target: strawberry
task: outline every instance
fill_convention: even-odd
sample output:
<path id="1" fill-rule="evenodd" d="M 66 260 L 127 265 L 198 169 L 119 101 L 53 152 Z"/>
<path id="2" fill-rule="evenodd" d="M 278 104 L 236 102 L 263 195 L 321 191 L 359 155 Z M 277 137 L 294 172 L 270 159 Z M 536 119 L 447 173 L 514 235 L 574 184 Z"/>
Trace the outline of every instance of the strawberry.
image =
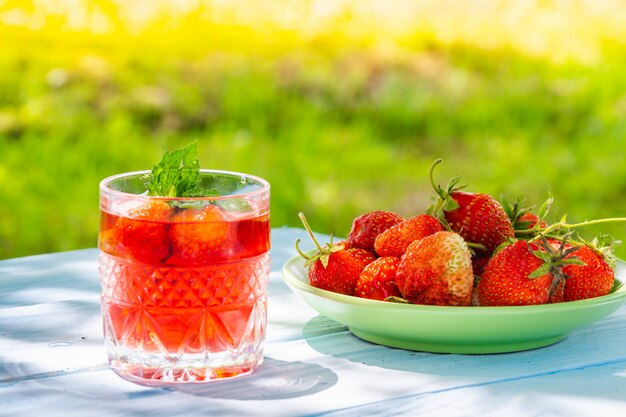
<path id="1" fill-rule="evenodd" d="M 533 253 L 533 249 L 528 242 L 520 240 L 505 247 L 495 254 L 486 266 L 477 287 L 477 299 L 479 305 L 486 306 L 544 304 L 548 302 L 550 288 L 553 281 L 553 275 L 549 272 L 533 279 L 528 277 L 545 262 Z"/>
<path id="2" fill-rule="evenodd" d="M 376 256 L 370 251 L 360 248 L 349 247 L 345 250 L 352 255 L 356 260 L 363 264 L 363 268 L 364 267 L 375 260 Z M 344 247 L 348 247 L 347 246 L 344 242 Z"/>
<path id="3" fill-rule="evenodd" d="M 515 228 L 521 228 L 532 229 L 538 222 L 541 228 L 545 228 L 548 226 L 545 220 L 541 220 L 537 215 L 531 212 L 526 212 L 519 217 L 518 221 L 515 225 L 514 224 Z"/>
<path id="4" fill-rule="evenodd" d="M 230 250 L 230 245 L 234 240 L 234 231 L 231 224 L 227 220 L 223 211 L 217 205 L 209 205 L 203 208 L 189 208 L 183 209 L 172 216 L 172 223 L 169 234 L 172 248 L 172 255 L 167 262 L 173 265 L 199 265 L 210 261 L 228 258 Z"/>
<path id="5" fill-rule="evenodd" d="M 319 259 L 309 264 L 308 276 L 310 285 L 322 289 L 347 295 L 353 295 L 356 283 L 363 268 L 362 263 L 357 260 L 341 245 L 337 246 L 332 243 L 322 249 L 321 256 L 328 255 L 326 263 Z"/>
<path id="6" fill-rule="evenodd" d="M 544 241 L 541 246 L 535 242 L 530 242 L 519 240 L 503 248 L 494 255 L 485 268 L 477 287 L 477 298 L 479 305 L 488 306 L 528 305 L 559 301 L 565 276 L 563 269 L 569 264 L 578 264 L 582 263 L 576 258 L 570 255 L 579 248 L 567 248 L 563 244 L 558 251 L 554 251 L 554 242 Z"/>
<path id="7" fill-rule="evenodd" d="M 564 258 L 566 263 L 562 269 L 565 279 L 563 283 L 552 297 L 549 302 L 572 301 L 596 297 L 608 294 L 613 286 L 614 282 L 614 273 L 613 268 L 615 257 L 612 252 L 614 245 L 620 243 L 607 236 L 602 236 L 590 242 L 584 240 L 571 244 L 567 241 L 569 234 L 559 240 L 550 238 L 546 241 L 556 250 L 560 251 L 569 250 L 569 254 Z M 573 258 L 577 261 L 569 263 Z"/>
<path id="8" fill-rule="evenodd" d="M 504 212 L 500 204 L 492 197 L 486 194 L 470 193 L 459 191 L 452 191 L 449 196 L 460 206 L 456 209 L 448 211 L 444 211 L 446 221 L 449 223 L 451 230 L 458 232 L 466 241 L 483 245 L 489 253 L 509 238 L 514 237 L 514 231 L 509 219 Z"/>
<path id="9" fill-rule="evenodd" d="M 583 245 L 575 252 L 575 256 L 585 264 L 583 265 L 571 264 L 563 267 L 563 271 L 567 277 L 563 294 L 564 301 L 572 301 L 596 297 L 605 295 L 609 293 L 614 283 L 614 271 L 601 253 L 599 253 L 587 245 Z"/>
<path id="10" fill-rule="evenodd" d="M 356 284 L 355 291 L 355 295 L 359 297 L 377 300 L 384 300 L 392 295 L 398 297 L 401 295 L 395 283 L 395 278 L 397 267 L 401 258 L 393 257 L 381 257 L 370 263 L 363 269 Z"/>
<path id="11" fill-rule="evenodd" d="M 386 211 L 373 211 L 364 214 L 358 217 L 353 221 L 351 230 L 348 236 L 347 243 L 348 247 L 362 248 L 370 251 L 374 251 L 374 245 L 376 237 L 381 233 L 393 226 L 405 220 L 403 217 L 395 213 Z"/>
<path id="12" fill-rule="evenodd" d="M 457 233 L 446 231 L 441 231 L 411 243 L 402 257 L 397 269 L 395 281 L 403 297 L 413 303 L 435 305 L 459 305 L 466 306 L 471 304 L 471 300 L 474 278 L 472 271 L 470 250 L 461 236 Z"/>
<path id="13" fill-rule="evenodd" d="M 127 217 L 118 217 L 115 227 L 115 235 L 119 238 L 120 252 L 142 262 L 153 264 L 162 262 L 168 255 L 170 251 L 168 236 L 169 221 L 173 211 L 169 204 L 164 201 L 151 199 L 142 205 L 129 211 Z"/>
<path id="14" fill-rule="evenodd" d="M 373 257 L 373 255 L 367 256 L 367 251 L 359 249 L 357 250 L 346 249 L 344 243 L 333 244 L 332 241 L 323 247 L 318 242 L 308 224 L 304 215 L 300 212 L 300 217 L 304 226 L 316 247 L 318 251 L 310 257 L 299 249 L 299 239 L 295 242 L 296 251 L 307 260 L 304 265 L 308 267 L 308 276 L 310 285 L 322 289 L 347 295 L 353 295 L 360 274 L 366 265 Z"/>
<path id="15" fill-rule="evenodd" d="M 435 166 L 440 163 L 442 159 L 438 159 L 431 166 L 429 174 L 430 181 L 438 196 L 435 202 L 428 208 L 427 212 L 447 222 L 451 230 L 457 232 L 468 242 L 484 246 L 486 254 L 492 253 L 497 247 L 508 239 L 514 237 L 514 230 L 511 222 L 501 204 L 488 194 L 472 193 L 461 191 L 466 185 L 459 185 L 460 177 L 455 177 L 449 182 L 446 190 L 434 183 L 433 174 Z"/>
<path id="16" fill-rule="evenodd" d="M 404 221 L 382 232 L 375 240 L 375 251 L 378 256 L 392 256 L 401 257 L 412 242 L 433 234 L 445 230 L 439 219 L 427 214 L 421 214 Z"/>

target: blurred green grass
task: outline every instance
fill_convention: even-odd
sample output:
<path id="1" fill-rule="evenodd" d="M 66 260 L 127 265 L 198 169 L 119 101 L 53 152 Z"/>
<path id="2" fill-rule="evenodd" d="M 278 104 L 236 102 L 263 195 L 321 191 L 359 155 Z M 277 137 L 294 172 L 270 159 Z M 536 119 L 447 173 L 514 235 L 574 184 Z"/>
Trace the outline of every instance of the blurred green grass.
<path id="1" fill-rule="evenodd" d="M 0 258 L 92 247 L 96 244 L 98 213 L 98 183 L 103 178 L 124 171 L 150 169 L 163 153 L 197 139 L 202 167 L 255 173 L 272 183 L 272 226 L 300 226 L 297 212 L 304 211 L 315 230 L 345 237 L 354 217 L 372 209 L 386 209 L 410 216 L 425 210 L 432 194 L 427 177 L 428 166 L 437 157 L 445 160 L 436 174 L 439 183 L 461 174 L 471 190 L 514 199 L 519 194 L 538 207 L 551 189 L 556 198 L 555 217 L 568 212 L 570 221 L 626 215 L 626 166 L 623 162 L 626 133 L 626 43 L 610 39 L 599 40 L 595 61 L 538 57 L 506 44 L 489 48 L 460 40 L 446 43 L 427 31 L 417 31 L 394 45 L 392 54 L 368 37 L 357 39 L 334 32 L 305 38 L 274 28 L 266 38 L 246 27 L 211 25 L 200 27 L 195 19 L 194 26 L 160 33 L 157 29 L 136 34 L 119 30 L 106 34 L 8 25 L 0 26 L 0 237 Z M 616 223 L 588 229 L 587 234 L 607 233 L 626 240 L 626 225 Z M 617 255 L 626 258 L 626 247 L 618 247 Z"/>

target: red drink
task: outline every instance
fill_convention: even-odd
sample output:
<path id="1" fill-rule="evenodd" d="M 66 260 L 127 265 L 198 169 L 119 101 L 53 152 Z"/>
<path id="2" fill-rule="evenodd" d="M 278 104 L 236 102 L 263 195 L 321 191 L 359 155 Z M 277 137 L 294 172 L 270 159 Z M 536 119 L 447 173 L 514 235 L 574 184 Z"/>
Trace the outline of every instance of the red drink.
<path id="1" fill-rule="evenodd" d="M 269 276 L 270 225 L 267 204 L 248 204 L 229 211 L 229 205 L 213 201 L 188 201 L 181 204 L 179 200 L 142 197 L 140 204 L 123 202 L 116 207 L 102 207 L 99 238 L 104 330 L 108 344 L 110 361 L 114 369 L 125 377 L 156 381 L 199 381 L 228 377 L 251 372 L 262 360 L 262 345 L 265 334 L 267 301 L 266 287 Z"/>

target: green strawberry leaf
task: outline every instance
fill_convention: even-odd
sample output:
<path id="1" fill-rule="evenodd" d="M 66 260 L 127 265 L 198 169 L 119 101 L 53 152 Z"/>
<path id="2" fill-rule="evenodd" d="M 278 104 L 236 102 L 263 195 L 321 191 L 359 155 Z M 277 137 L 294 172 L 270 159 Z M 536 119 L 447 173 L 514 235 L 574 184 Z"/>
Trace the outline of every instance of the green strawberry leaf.
<path id="1" fill-rule="evenodd" d="M 459 209 L 459 205 L 453 198 L 449 197 L 444 200 L 443 208 L 442 206 L 443 211 L 451 211 L 456 210 L 458 207 Z"/>
<path id="2" fill-rule="evenodd" d="M 550 262 L 552 258 L 552 253 L 545 251 L 539 250 L 535 250 L 531 252 L 538 258 L 544 261 L 545 262 Z"/>
<path id="3" fill-rule="evenodd" d="M 390 296 L 386 298 L 385 297 L 385 301 L 390 302 L 405 304 L 410 304 L 410 301 L 404 298 L 396 296 Z"/>
<path id="4" fill-rule="evenodd" d="M 533 271 L 528 277 L 529 279 L 533 279 L 538 278 L 550 272 L 551 270 L 551 264 L 549 263 L 544 263 Z"/>
<path id="5" fill-rule="evenodd" d="M 321 254 L 319 257 L 319 259 L 322 265 L 325 269 L 328 267 L 330 257 L 330 253 L 326 253 L 328 252 Z"/>
<path id="6" fill-rule="evenodd" d="M 587 264 L 582 260 L 577 257 L 571 257 L 569 258 L 564 260 L 563 263 L 565 265 L 578 265 L 583 266 Z"/>
<path id="7" fill-rule="evenodd" d="M 457 176 L 450 179 L 447 185 L 447 192 L 448 194 L 454 191 L 467 187 L 467 184 L 459 184 L 462 179 L 462 177 L 461 176 Z"/>
<path id="8" fill-rule="evenodd" d="M 511 221 L 513 225 L 518 224 L 520 217 L 525 213 L 530 211 L 530 208 L 524 207 L 525 199 L 519 196 L 517 196 L 515 200 L 512 204 L 503 196 L 500 197 L 500 202 L 507 216 Z"/>
<path id="9" fill-rule="evenodd" d="M 554 198 L 552 193 L 550 189 L 548 198 L 541 206 L 537 214 L 540 220 L 539 220 L 538 224 L 547 217 L 548 214 L 554 202 Z"/>
<path id="10" fill-rule="evenodd" d="M 160 162 L 155 165 L 149 175 L 148 190 L 148 195 L 152 196 L 171 197 L 201 197 L 207 195 L 199 187 L 199 174 L 200 168 L 197 153 L 197 142 L 194 142 L 184 148 L 165 153 Z"/>
<path id="11" fill-rule="evenodd" d="M 613 293 L 620 289 L 624 284 L 616 279 L 613 284 L 612 289 L 611 287 L 610 293 Z"/>
<path id="12" fill-rule="evenodd" d="M 611 235 L 605 234 L 594 237 L 591 242 L 584 239 L 581 239 L 583 243 L 592 249 L 596 253 L 604 258 L 604 259 L 609 265 L 611 269 L 615 269 L 617 261 L 617 259 L 613 252 L 615 247 L 619 246 L 622 242 L 613 238 Z"/>

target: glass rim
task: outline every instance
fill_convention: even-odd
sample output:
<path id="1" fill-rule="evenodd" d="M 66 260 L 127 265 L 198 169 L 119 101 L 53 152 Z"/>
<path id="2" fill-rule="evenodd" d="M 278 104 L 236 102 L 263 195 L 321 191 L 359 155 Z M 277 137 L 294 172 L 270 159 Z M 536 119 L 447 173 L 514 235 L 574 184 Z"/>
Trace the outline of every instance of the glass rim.
<path id="1" fill-rule="evenodd" d="M 253 175 L 234 171 L 206 169 L 199 169 L 200 174 L 220 174 L 233 177 L 244 177 L 247 179 L 253 180 L 259 183 L 261 188 L 244 192 L 238 192 L 226 195 L 199 197 L 179 197 L 153 196 L 145 194 L 137 194 L 116 190 L 110 187 L 109 184 L 114 181 L 125 177 L 129 177 L 145 175 L 151 173 L 151 170 L 132 171 L 117 174 L 107 177 L 100 181 L 99 188 L 101 192 L 112 195 L 131 197 L 136 197 L 159 200 L 169 201 L 173 200 L 196 201 L 219 200 L 234 198 L 253 197 L 270 191 L 270 183 L 266 180 L 260 177 Z"/>

